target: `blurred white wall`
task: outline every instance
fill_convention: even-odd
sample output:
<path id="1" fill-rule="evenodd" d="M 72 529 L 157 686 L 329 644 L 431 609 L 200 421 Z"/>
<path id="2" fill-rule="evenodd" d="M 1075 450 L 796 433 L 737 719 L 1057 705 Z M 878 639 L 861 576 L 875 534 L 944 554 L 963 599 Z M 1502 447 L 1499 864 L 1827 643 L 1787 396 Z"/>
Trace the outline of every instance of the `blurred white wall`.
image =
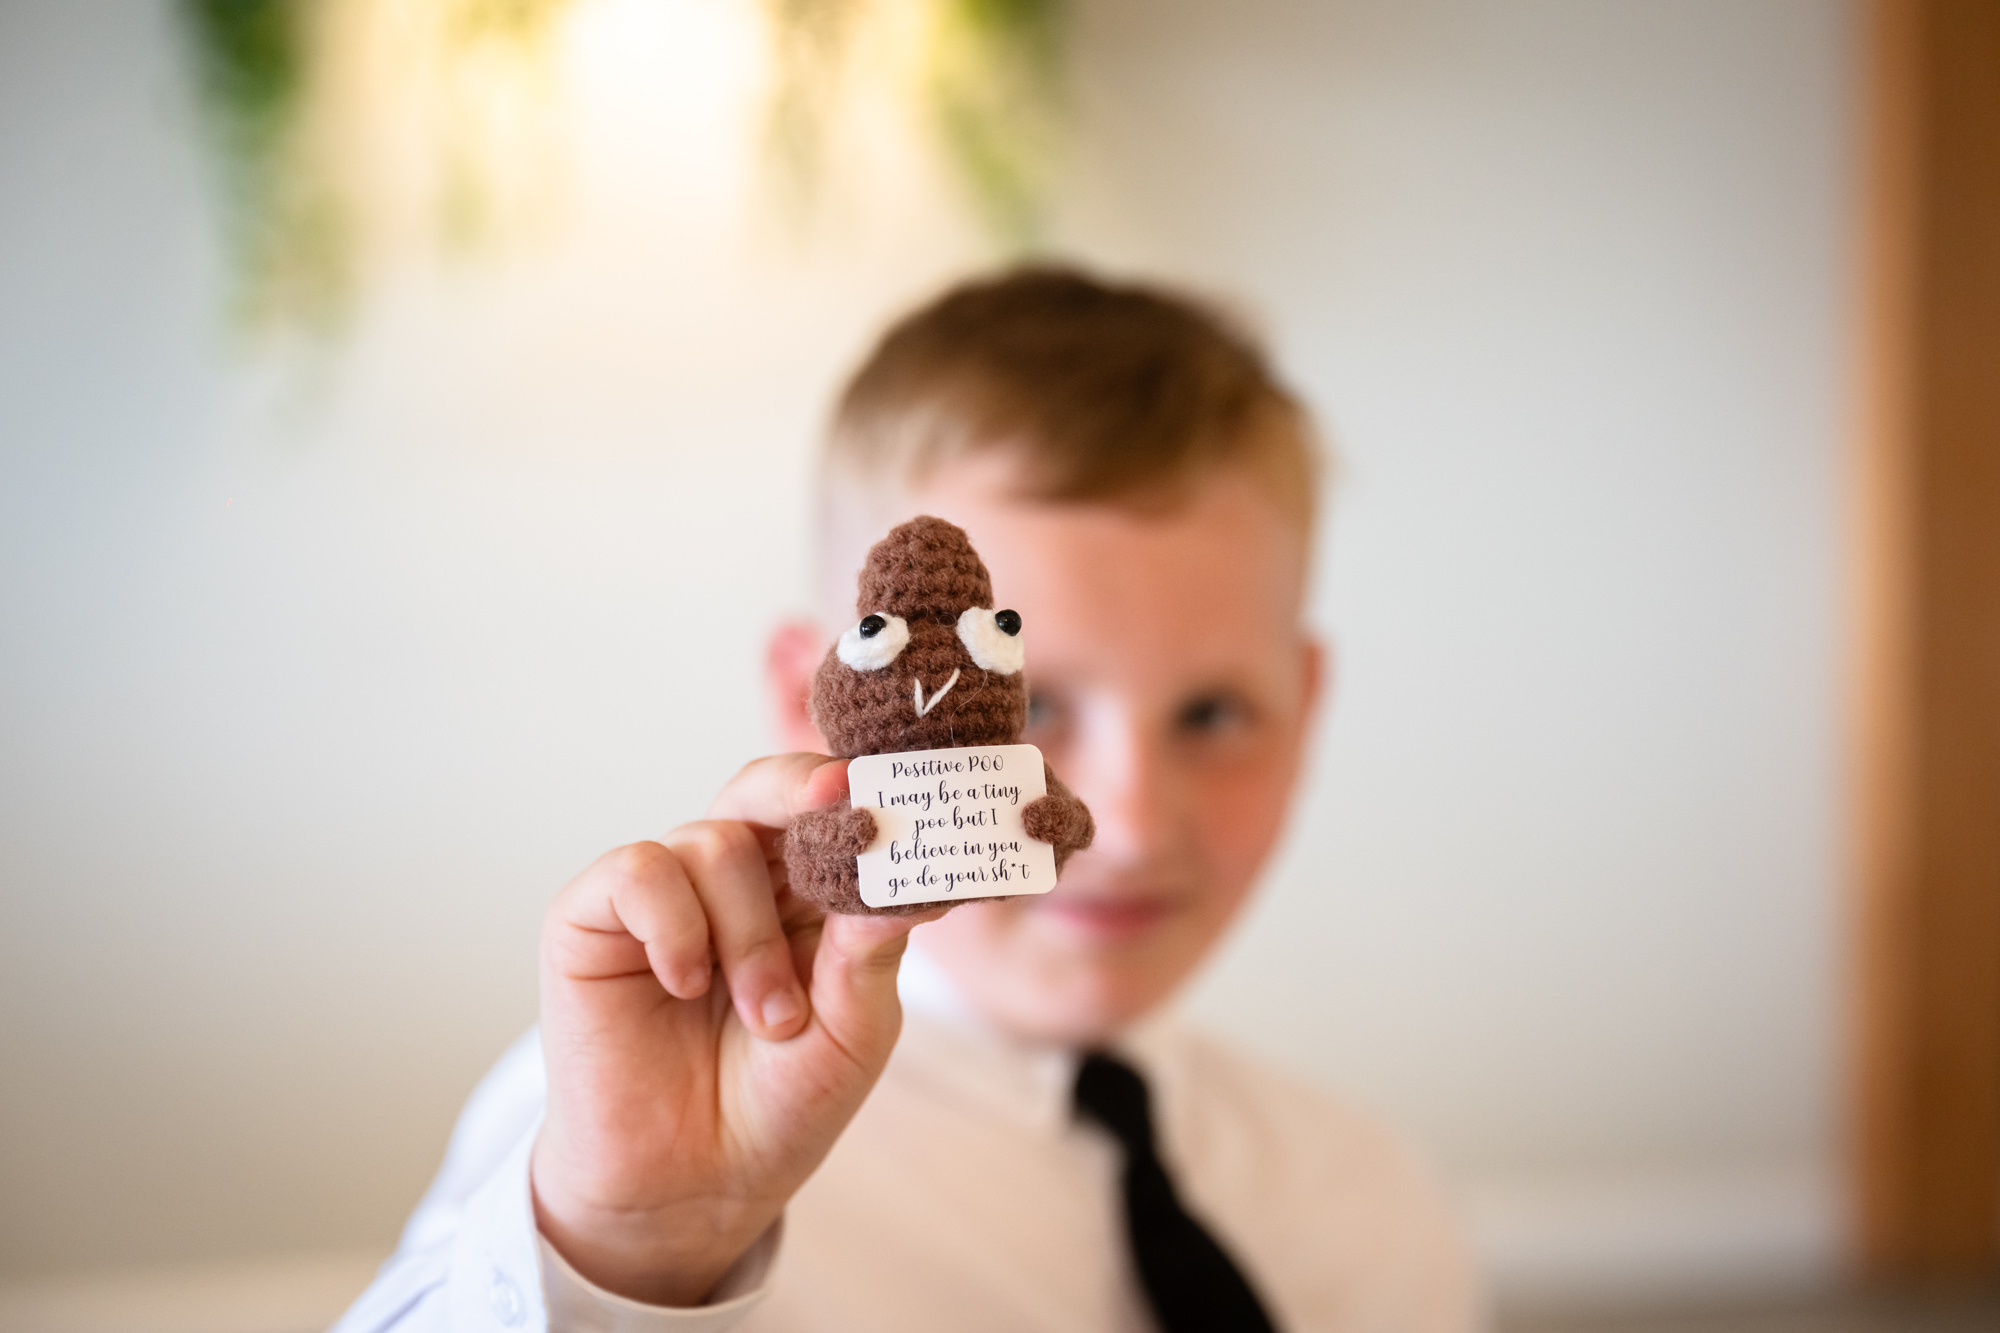
<path id="1" fill-rule="evenodd" d="M 398 268 L 329 358 L 279 365 L 231 350 L 206 180 L 162 5 L 0 0 L 0 1273 L 389 1243 L 478 1070 L 534 1016 L 534 930 L 550 894 L 598 851 L 698 813 L 711 789 L 766 740 L 756 678 L 762 631 L 803 599 L 803 461 L 829 390 L 884 317 L 986 254 L 935 171 L 892 134 L 804 245 L 757 213 L 749 94 L 725 88 L 648 101 L 643 57 L 587 89 L 574 201 L 556 238 L 505 263 Z M 1429 1141 L 1475 1206 L 1487 1246 L 1519 1289 L 1710 1281 L 1825 1265 L 1835 1243 L 1841 912 L 1838 710 L 1853 16 L 1835 1 L 1082 0 L 1075 62 L 1079 143 L 1059 206 L 1058 249 L 1113 268 L 1184 279 L 1250 304 L 1347 460 L 1314 610 L 1337 644 L 1337 686 L 1313 774 L 1267 894 L 1192 999 L 1200 1015 L 1401 1120 Z M 656 0 L 628 44 L 679 43 L 717 67 L 755 37 L 748 0 Z"/>

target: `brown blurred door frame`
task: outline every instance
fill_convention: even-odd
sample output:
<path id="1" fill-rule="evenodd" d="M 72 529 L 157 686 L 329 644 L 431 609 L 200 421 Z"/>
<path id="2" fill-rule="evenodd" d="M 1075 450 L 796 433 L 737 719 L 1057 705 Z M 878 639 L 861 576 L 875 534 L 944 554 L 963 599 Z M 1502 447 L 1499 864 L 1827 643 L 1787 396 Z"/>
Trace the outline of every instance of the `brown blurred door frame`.
<path id="1" fill-rule="evenodd" d="M 1871 0 L 1868 332 L 1871 387 L 1865 454 L 1863 804 L 1860 1009 L 1855 1077 L 1860 1237 L 1865 1262 L 1877 1274 L 1912 1277 L 1982 1274 L 2000 1268 L 2000 0 Z"/>

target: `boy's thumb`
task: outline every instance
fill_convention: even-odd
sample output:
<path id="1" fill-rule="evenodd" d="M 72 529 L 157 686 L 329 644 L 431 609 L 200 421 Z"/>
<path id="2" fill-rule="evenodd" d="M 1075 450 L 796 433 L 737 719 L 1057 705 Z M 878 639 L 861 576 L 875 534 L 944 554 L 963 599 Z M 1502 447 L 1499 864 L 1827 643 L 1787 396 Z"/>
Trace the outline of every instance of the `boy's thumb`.
<path id="1" fill-rule="evenodd" d="M 831 915 L 826 918 L 813 967 L 812 1004 L 818 1018 L 850 1053 L 874 1067 L 885 1061 L 901 1021 L 895 985 L 911 928 L 943 913 L 895 917 Z"/>

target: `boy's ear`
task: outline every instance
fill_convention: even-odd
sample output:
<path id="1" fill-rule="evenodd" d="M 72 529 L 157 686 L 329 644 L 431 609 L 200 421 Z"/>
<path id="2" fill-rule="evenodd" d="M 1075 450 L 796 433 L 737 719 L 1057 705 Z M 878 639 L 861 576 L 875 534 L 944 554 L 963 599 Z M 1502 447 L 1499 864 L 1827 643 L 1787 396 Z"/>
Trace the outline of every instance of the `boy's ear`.
<path id="1" fill-rule="evenodd" d="M 827 746 L 813 724 L 810 711 L 811 680 L 826 652 L 827 643 L 817 625 L 800 617 L 782 622 L 771 633 L 765 653 L 765 678 L 767 705 L 781 750 L 827 752 Z"/>
<path id="2" fill-rule="evenodd" d="M 1308 726 L 1315 720 L 1332 688 L 1333 650 L 1330 644 L 1309 634 L 1303 643 L 1305 680 L 1305 714 Z"/>

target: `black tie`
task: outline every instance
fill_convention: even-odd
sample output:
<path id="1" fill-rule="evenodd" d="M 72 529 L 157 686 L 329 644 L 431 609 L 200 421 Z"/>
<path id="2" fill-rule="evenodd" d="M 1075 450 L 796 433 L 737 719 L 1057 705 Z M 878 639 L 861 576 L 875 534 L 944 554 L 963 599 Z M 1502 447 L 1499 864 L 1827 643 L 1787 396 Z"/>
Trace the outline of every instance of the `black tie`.
<path id="1" fill-rule="evenodd" d="M 1084 1057 L 1076 1079 L 1075 1100 L 1079 1113 L 1100 1123 L 1122 1144 L 1125 1155 L 1123 1186 L 1128 1234 L 1142 1285 L 1161 1328 L 1169 1333 L 1273 1333 L 1273 1324 L 1246 1278 L 1218 1243 L 1182 1206 L 1155 1148 L 1147 1085 L 1135 1070 L 1110 1056 L 1094 1053 Z"/>

